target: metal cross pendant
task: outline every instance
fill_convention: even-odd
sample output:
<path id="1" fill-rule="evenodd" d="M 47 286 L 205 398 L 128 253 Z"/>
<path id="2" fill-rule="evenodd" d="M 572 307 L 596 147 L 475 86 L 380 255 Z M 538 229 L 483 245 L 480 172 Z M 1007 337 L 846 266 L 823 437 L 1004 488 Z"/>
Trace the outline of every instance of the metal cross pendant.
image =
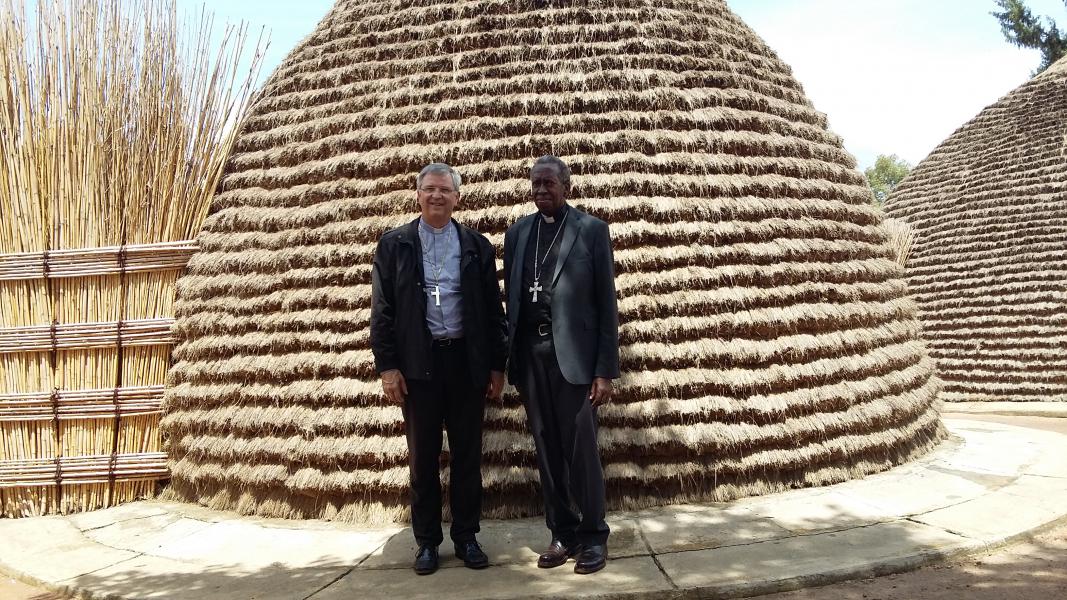
<path id="1" fill-rule="evenodd" d="M 538 298 L 538 292 L 543 290 L 543 289 L 539 281 L 535 281 L 534 285 L 529 288 L 529 291 L 532 292 L 532 302 L 536 303 Z"/>
<path id="2" fill-rule="evenodd" d="M 435 306 L 441 306 L 440 298 L 441 294 L 440 291 L 439 286 L 434 286 L 432 290 L 429 294 L 433 296 L 435 300 Z"/>

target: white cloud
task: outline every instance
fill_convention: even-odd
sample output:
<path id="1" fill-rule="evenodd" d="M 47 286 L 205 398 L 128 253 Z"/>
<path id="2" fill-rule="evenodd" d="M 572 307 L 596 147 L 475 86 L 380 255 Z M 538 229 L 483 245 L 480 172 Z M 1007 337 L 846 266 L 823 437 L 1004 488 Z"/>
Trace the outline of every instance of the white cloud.
<path id="1" fill-rule="evenodd" d="M 734 0 L 730 6 L 789 64 L 817 109 L 827 114 L 831 129 L 843 137 L 846 148 L 856 156 L 861 167 L 870 166 L 877 154 L 896 154 L 915 165 L 938 144 L 985 107 L 1027 80 L 1039 61 L 1038 53 L 1013 47 L 1003 40 L 996 20 L 989 13 L 994 3 L 977 0 L 898 0 L 891 2 L 868 0 Z M 1033 4 L 1036 13 L 1046 9 L 1042 0 Z M 1062 13 L 1062 0 L 1054 0 Z"/>

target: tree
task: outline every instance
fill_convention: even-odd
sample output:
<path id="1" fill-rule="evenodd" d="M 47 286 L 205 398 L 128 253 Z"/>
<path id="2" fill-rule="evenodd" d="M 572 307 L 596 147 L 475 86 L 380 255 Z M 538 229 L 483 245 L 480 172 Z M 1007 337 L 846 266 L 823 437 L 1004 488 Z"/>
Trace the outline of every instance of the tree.
<path id="1" fill-rule="evenodd" d="M 881 205 L 897 185 L 907 176 L 911 169 L 911 165 L 894 154 L 877 156 L 874 165 L 866 169 L 864 173 L 873 192 L 877 203 Z"/>
<path id="2" fill-rule="evenodd" d="M 1034 16 L 1022 0 L 994 0 L 1002 11 L 990 13 L 1000 22 L 1002 32 L 1008 42 L 1020 47 L 1037 49 L 1041 52 L 1042 61 L 1034 75 L 1042 72 L 1067 53 L 1067 32 L 1061 33 L 1054 20 L 1046 16 L 1038 17 Z M 1063 0 L 1066 7 L 1067 0 Z"/>

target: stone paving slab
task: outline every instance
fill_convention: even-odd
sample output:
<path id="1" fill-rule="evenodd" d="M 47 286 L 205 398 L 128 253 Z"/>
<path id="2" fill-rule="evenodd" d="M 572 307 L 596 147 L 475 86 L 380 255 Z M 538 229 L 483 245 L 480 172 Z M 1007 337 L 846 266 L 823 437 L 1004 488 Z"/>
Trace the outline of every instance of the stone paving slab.
<path id="1" fill-rule="evenodd" d="M 166 513 L 143 518 L 117 522 L 113 524 L 81 531 L 87 538 L 102 545 L 135 552 L 140 554 L 149 553 L 160 555 L 159 549 L 166 544 L 186 539 L 212 526 L 212 524 L 194 519 L 187 518 L 178 513 L 166 512 Z"/>
<path id="2" fill-rule="evenodd" d="M 795 536 L 748 545 L 660 555 L 659 559 L 666 573 L 676 585 L 683 589 L 732 588 L 735 592 L 766 593 L 831 582 L 835 573 L 846 573 L 853 576 L 872 575 L 886 563 L 915 568 L 940 553 L 944 548 L 970 545 L 970 540 L 935 527 L 908 521 L 896 521 L 817 535 Z"/>
<path id="3" fill-rule="evenodd" d="M 823 531 L 841 530 L 874 524 L 885 520 L 886 512 L 848 495 L 844 491 L 827 488 L 826 493 L 798 498 L 790 498 L 784 504 L 774 495 L 751 500 L 744 505 L 756 514 L 795 534 L 807 534 Z"/>
<path id="4" fill-rule="evenodd" d="M 440 572 L 428 577 L 416 577 L 409 568 L 416 548 L 408 527 L 370 528 L 336 523 L 252 518 L 177 503 L 141 502 L 85 514 L 0 520 L 0 570 L 45 587 L 110 598 L 282 599 L 385 598 L 522 598 L 526 597 L 639 598 L 739 597 L 906 570 L 959 554 L 998 545 L 1065 518 L 1067 508 L 1067 436 L 1058 433 L 966 419 L 945 420 L 954 437 L 918 461 L 864 479 L 822 488 L 804 489 L 728 503 L 692 504 L 610 514 L 612 560 L 603 572 L 583 577 L 571 573 L 573 562 L 553 570 L 536 569 L 534 560 L 549 538 L 542 518 L 483 522 L 480 538 L 493 563 L 489 569 L 471 572 L 454 557 L 446 535 Z"/>
<path id="5" fill-rule="evenodd" d="M 953 413 L 983 415 L 1027 416 L 1042 417 L 1067 418 L 1067 402 L 954 402 L 945 404 L 944 411 Z"/>
<path id="6" fill-rule="evenodd" d="M 327 587 L 351 569 L 348 565 L 325 566 L 301 569 L 280 568 L 252 569 L 238 565 L 218 565 L 206 568 L 202 564 L 147 555 L 142 555 L 134 559 L 61 583 L 70 590 L 90 590 L 93 597 L 112 598 L 157 598 L 169 600 L 234 600 L 246 598 L 260 600 L 286 600 L 306 598 Z"/>
<path id="7" fill-rule="evenodd" d="M 1065 511 L 1064 506 L 1051 506 L 1047 503 L 1011 494 L 1001 490 L 963 503 L 912 517 L 915 521 L 933 526 L 991 546 L 1003 543 L 1062 517 Z"/>
<path id="8" fill-rule="evenodd" d="M 84 537 L 74 525 L 63 517 L 41 517 L 29 519 L 5 519 L 0 522 L 0 568 L 16 576 L 24 576 L 35 582 L 46 584 L 59 584 L 64 581 L 127 561 L 139 555 L 135 552 L 118 549 L 94 543 Z"/>
<path id="9" fill-rule="evenodd" d="M 161 505 L 156 503 L 136 502 L 107 509 L 73 514 L 66 517 L 67 520 L 80 530 L 84 531 L 119 525 L 130 521 L 173 514 L 166 505 Z"/>
<path id="10" fill-rule="evenodd" d="M 572 564 L 550 570 L 538 569 L 530 564 L 510 564 L 477 571 L 461 568 L 445 568 L 430 576 L 420 577 L 412 574 L 407 564 L 403 569 L 369 570 L 350 574 L 313 596 L 311 600 L 348 600 L 356 598 L 416 598 L 420 599 L 463 598 L 503 599 L 540 597 L 563 598 L 615 597 L 642 594 L 657 598 L 673 589 L 651 556 L 613 559 L 606 568 L 595 575 L 596 579 L 571 574 Z"/>
<path id="11" fill-rule="evenodd" d="M 650 552 L 657 555 L 661 554 L 748 544 L 791 536 L 792 532 L 768 518 L 759 515 L 747 508 L 722 503 L 711 508 L 689 506 L 667 507 L 643 512 L 636 516 L 636 521 Z M 612 539 L 612 556 L 617 555 Z"/>
<path id="12" fill-rule="evenodd" d="M 980 496 L 989 490 L 989 485 L 977 482 L 970 478 L 946 471 L 929 468 L 923 472 L 915 473 L 898 479 L 894 478 L 872 481 L 870 485 L 848 487 L 841 490 L 841 494 L 870 506 L 883 514 L 897 513 L 903 516 L 918 514 L 938 509 L 950 504 L 960 503 Z M 929 494 L 915 494 L 915 489 L 937 489 L 941 493 L 936 496 Z"/>
<path id="13" fill-rule="evenodd" d="M 266 528 L 256 524 L 234 520 L 210 524 L 196 534 L 164 544 L 154 554 L 161 557 L 206 565 L 230 563 L 250 570 L 272 568 L 309 568 L 324 564 L 353 565 L 362 561 L 386 543 L 399 529 L 356 531 L 343 531 Z"/>

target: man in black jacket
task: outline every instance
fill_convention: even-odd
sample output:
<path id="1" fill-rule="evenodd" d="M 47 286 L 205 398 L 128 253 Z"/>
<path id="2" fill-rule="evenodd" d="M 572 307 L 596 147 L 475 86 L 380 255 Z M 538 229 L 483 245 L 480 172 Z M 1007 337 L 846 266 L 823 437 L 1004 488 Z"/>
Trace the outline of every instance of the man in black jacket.
<path id="1" fill-rule="evenodd" d="M 481 446 L 485 399 L 500 399 L 508 348 L 506 329 L 496 271 L 495 250 L 484 236 L 450 218 L 459 200 L 460 176 L 447 164 L 435 163 L 426 166 L 416 178 L 417 196 L 421 217 L 383 235 L 377 246 L 372 271 L 371 347 L 387 400 L 403 406 L 409 457 L 412 529 L 419 547 L 413 569 L 419 574 L 433 573 L 439 564 L 437 547 L 442 541 L 439 463 L 442 446 L 442 423 L 448 431 L 451 474 L 449 484 L 452 521 L 450 532 L 457 556 L 470 568 L 486 568 L 489 560 L 476 541 L 481 511 Z"/>
<path id="2" fill-rule="evenodd" d="M 610 400 L 613 393 L 612 379 L 619 377 L 618 317 L 611 242 L 607 223 L 566 204 L 570 189 L 570 171 L 565 162 L 554 156 L 544 156 L 535 161 L 530 173 L 531 195 L 538 212 L 518 220 L 504 235 L 504 274 L 507 302 L 508 332 L 512 345 L 509 379 L 518 389 L 524 403 L 535 444 L 548 528 L 553 536 L 548 549 L 538 557 L 538 567 L 547 568 L 563 565 L 570 556 L 576 556 L 575 573 L 595 573 L 606 565 L 606 545 L 609 529 L 605 521 L 605 487 L 596 434 L 596 407 Z"/>

